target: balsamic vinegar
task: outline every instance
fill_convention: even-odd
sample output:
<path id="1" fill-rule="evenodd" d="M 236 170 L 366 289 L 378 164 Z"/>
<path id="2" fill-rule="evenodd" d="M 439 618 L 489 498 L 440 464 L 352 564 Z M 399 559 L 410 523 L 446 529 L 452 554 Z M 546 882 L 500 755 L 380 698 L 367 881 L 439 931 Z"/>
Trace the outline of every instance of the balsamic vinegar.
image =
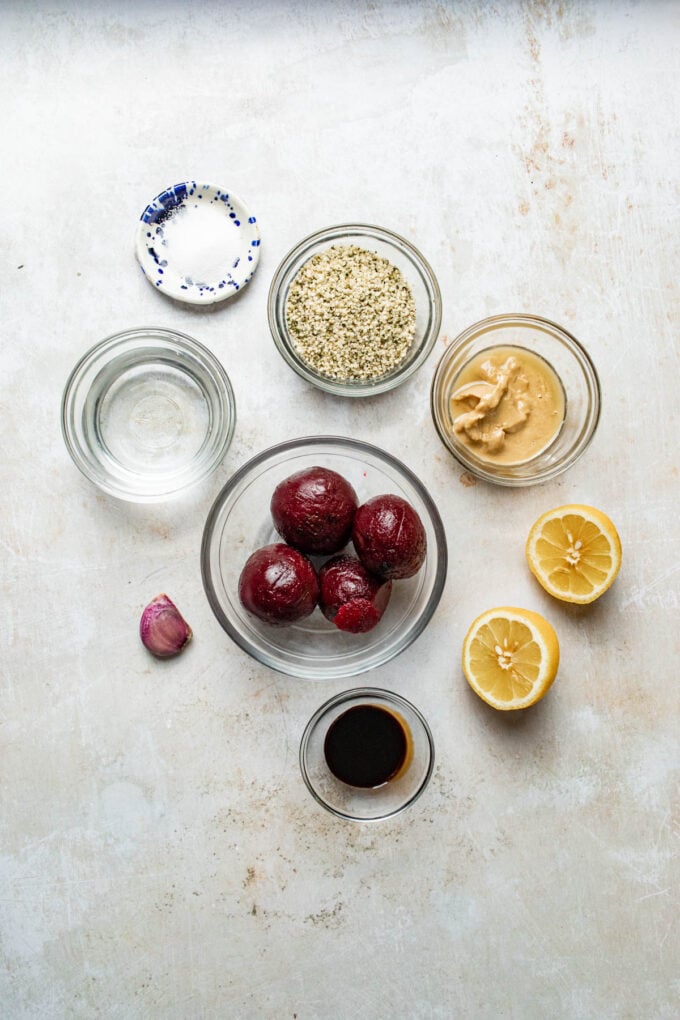
<path id="1" fill-rule="evenodd" d="M 410 749 L 410 740 L 404 723 L 391 711 L 378 705 L 364 704 L 350 708 L 335 719 L 328 729 L 324 744 L 324 755 L 329 769 L 337 779 L 351 786 L 363 788 L 374 788 L 384 785 L 399 774 L 407 761 Z"/>

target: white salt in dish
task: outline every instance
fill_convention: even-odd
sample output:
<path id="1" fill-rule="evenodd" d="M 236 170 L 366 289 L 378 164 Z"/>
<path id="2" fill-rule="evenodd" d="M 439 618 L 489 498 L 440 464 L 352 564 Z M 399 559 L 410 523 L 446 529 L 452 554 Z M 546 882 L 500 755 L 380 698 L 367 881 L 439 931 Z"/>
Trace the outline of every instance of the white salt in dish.
<path id="1" fill-rule="evenodd" d="M 188 181 L 176 185 L 162 192 L 147 206 L 141 216 L 136 238 L 136 255 L 145 276 L 153 286 L 170 297 L 192 304 L 210 304 L 225 300 L 241 290 L 251 279 L 259 261 L 260 237 L 256 218 L 233 192 L 208 184 Z"/>

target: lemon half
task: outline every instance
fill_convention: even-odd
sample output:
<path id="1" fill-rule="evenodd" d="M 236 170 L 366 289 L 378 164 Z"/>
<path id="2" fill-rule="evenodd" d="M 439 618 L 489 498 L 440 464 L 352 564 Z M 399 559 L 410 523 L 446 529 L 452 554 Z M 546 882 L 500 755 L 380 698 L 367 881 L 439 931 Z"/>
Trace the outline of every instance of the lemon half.
<path id="1" fill-rule="evenodd" d="M 526 708 L 540 700 L 550 688 L 557 673 L 559 662 L 559 642 L 552 625 L 539 614 L 529 610 L 511 607 L 500 607 L 483 612 L 471 625 L 463 642 L 462 662 L 464 673 L 471 687 L 486 703 L 499 710 L 512 710 Z"/>
<path id="2" fill-rule="evenodd" d="M 622 557 L 620 538 L 612 521 L 597 508 L 579 504 L 569 504 L 547 511 L 532 525 L 526 545 L 526 556 L 531 571 L 545 590 L 556 598 L 569 603 L 586 604 L 598 599 L 612 584 L 620 569 Z"/>

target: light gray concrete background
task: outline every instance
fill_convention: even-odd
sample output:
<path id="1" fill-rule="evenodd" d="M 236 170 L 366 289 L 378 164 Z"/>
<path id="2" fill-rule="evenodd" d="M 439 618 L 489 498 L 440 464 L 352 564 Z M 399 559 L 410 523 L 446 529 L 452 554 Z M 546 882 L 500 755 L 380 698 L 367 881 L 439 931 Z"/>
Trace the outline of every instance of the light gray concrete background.
<path id="1" fill-rule="evenodd" d="M 0 6 L 0 75 L 3 188 L 0 239 L 2 650 L 0 857 L 0 1013 L 3 1018 L 272 1018 L 284 1020 L 416 1018 L 671 1020 L 680 1014 L 678 913 L 679 305 L 678 300 L 680 7 L 671 1 L 290 3 L 2 2 Z M 278 440 L 318 432 L 370 438 L 418 472 L 439 504 L 448 534 L 450 569 L 444 597 L 427 631 L 402 657 L 365 679 L 410 697 L 431 720 L 438 760 L 431 787 L 410 812 L 387 824 L 363 827 L 337 821 L 310 800 L 298 773 L 297 743 L 309 714 L 344 684 L 304 683 L 270 672 L 233 646 L 211 614 L 201 586 L 198 556 L 205 514 L 225 480 L 251 456 Z M 204 488 L 179 502 L 154 508 L 125 505 L 100 494 L 74 469 L 59 435 L 59 402 L 69 369 L 87 347 L 112 332 L 138 324 L 177 327 L 207 344 L 222 359 L 236 390 L 239 422 L 227 459 Z M 418 376 L 392 394 L 360 403 L 329 398 L 302 383 L 279 358 L 267 330 L 266 297 L 273 271 L 288 249 L 311 230 L 349 220 L 374 222 L 404 234 L 426 254 L 439 278 L 444 304 L 442 336 Z M 487 314 L 529 311 L 562 323 L 586 344 L 601 374 L 604 402 L 601 425 L 590 451 L 569 473 L 546 485 L 514 492 L 470 482 L 440 444 L 429 418 L 429 386 L 438 356 L 459 331 Z M 259 218 L 263 240 L 260 269 L 238 301 L 199 311 L 167 301 L 146 283 L 132 255 L 136 222 L 146 203 L 165 186 L 190 177 L 222 183 L 244 198 Z M 519 718 L 494 714 L 468 690 L 459 665 L 462 637 L 479 611 L 507 603 L 538 609 L 553 622 L 563 647 L 559 677 L 545 701 Z M 538 513 L 570 500 L 595 504 L 614 519 L 625 547 L 622 575 L 601 602 L 581 611 L 554 602 L 535 585 L 524 563 L 523 540 Z M 183 658 L 159 665 L 140 646 L 137 630 L 141 607 L 161 590 L 173 596 L 194 628 L 195 640 Z"/>

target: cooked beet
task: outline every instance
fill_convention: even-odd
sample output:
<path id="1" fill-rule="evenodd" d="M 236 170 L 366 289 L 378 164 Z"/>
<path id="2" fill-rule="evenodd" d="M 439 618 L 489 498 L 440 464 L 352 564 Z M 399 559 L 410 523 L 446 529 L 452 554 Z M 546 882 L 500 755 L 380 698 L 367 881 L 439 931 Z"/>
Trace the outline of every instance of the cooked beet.
<path id="1" fill-rule="evenodd" d="M 311 614 L 318 602 L 319 588 L 316 572 L 311 562 L 302 553 L 282 543 L 275 543 L 256 550 L 247 560 L 240 575 L 238 589 L 240 601 L 247 610 L 266 623 L 277 626 L 290 624 Z"/>
<path id="2" fill-rule="evenodd" d="M 349 541 L 355 512 L 358 505 L 358 499 L 352 486 L 338 473 L 326 468 L 316 466 L 296 473 L 279 483 L 271 499 L 271 512 L 276 530 L 286 542 L 303 552 L 311 554 L 332 554 L 341 550 Z"/>
<path id="3" fill-rule="evenodd" d="M 342 605 L 337 614 L 334 621 L 336 627 L 341 630 L 352 633 L 365 633 L 373 629 L 381 619 L 381 615 L 375 607 L 368 599 L 356 598 Z"/>
<path id="4" fill-rule="evenodd" d="M 352 538 L 357 553 L 361 561 L 368 570 L 382 578 L 397 579 L 407 578 L 416 574 L 425 560 L 427 543 L 425 530 L 418 514 L 406 500 L 393 494 L 375 496 L 359 507 L 355 515 Z"/>
<path id="5" fill-rule="evenodd" d="M 339 555 L 326 562 L 319 571 L 320 607 L 325 617 L 340 629 L 356 633 L 368 632 L 379 622 L 390 598 L 393 583 L 370 574 L 355 556 Z"/>

